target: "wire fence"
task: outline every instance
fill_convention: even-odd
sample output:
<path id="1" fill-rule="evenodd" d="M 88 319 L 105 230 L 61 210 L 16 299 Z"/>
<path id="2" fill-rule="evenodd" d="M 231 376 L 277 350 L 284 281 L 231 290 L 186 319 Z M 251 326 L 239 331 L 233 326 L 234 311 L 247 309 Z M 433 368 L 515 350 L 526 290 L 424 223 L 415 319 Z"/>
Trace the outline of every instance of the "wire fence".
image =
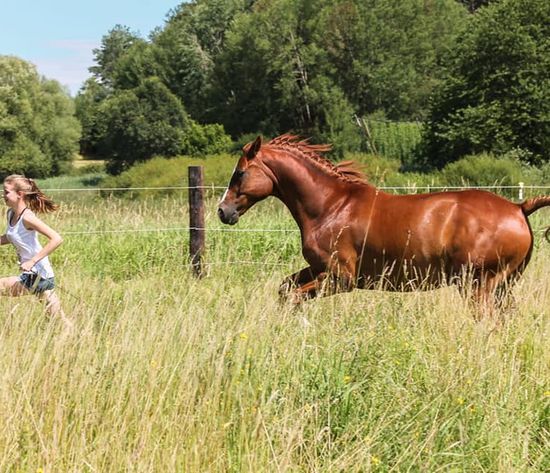
<path id="1" fill-rule="evenodd" d="M 96 229 L 72 230 L 63 232 L 64 235 L 99 235 L 143 233 L 184 232 L 189 232 L 195 230 L 211 232 L 234 233 L 300 233 L 298 228 L 272 228 L 247 228 L 209 227 L 204 228 L 188 226 L 178 226 L 176 227 L 152 228 Z M 432 191 L 465 190 L 469 189 L 499 191 L 503 190 L 512 191 L 516 189 L 518 200 L 523 200 L 526 191 L 550 191 L 550 185 L 525 185 L 521 183 L 516 185 L 457 186 L 433 186 L 429 185 L 419 186 L 414 185 L 404 186 L 381 186 L 376 188 L 382 191 L 411 191 L 415 193 L 419 191 Z M 172 191 L 197 189 L 210 190 L 225 190 L 227 186 L 205 185 L 203 186 L 169 186 L 147 187 L 111 187 L 105 188 L 97 187 L 75 188 L 57 188 L 43 189 L 46 193 L 77 192 L 94 192 L 98 193 L 107 192 Z M 536 230 L 537 234 L 545 230 Z"/>
<path id="2" fill-rule="evenodd" d="M 472 186 L 468 185 L 460 186 L 411 185 L 405 186 L 379 186 L 376 188 L 383 191 L 390 190 L 409 190 L 413 191 L 422 190 L 466 190 L 470 189 L 485 190 L 512 190 L 517 189 L 518 191 L 522 189 L 527 190 L 546 190 L 550 189 L 550 185 L 525 185 L 520 184 L 516 185 L 494 185 Z M 44 188 L 43 191 L 48 193 L 55 192 L 128 192 L 135 191 L 166 190 L 181 190 L 200 189 L 211 190 L 225 190 L 227 186 L 205 185 L 203 186 L 174 186 L 152 187 L 107 187 L 103 188 L 97 187 L 75 188 Z"/>
<path id="3" fill-rule="evenodd" d="M 155 228 L 133 229 L 92 230 L 72 231 L 63 232 L 64 235 L 81 235 L 104 234 L 121 234 L 130 233 L 179 232 L 188 232 L 193 230 L 204 231 L 224 232 L 259 233 L 299 233 L 299 229 L 277 229 L 255 228 L 248 228 L 238 229 L 219 227 L 170 227 L 166 228 Z"/>

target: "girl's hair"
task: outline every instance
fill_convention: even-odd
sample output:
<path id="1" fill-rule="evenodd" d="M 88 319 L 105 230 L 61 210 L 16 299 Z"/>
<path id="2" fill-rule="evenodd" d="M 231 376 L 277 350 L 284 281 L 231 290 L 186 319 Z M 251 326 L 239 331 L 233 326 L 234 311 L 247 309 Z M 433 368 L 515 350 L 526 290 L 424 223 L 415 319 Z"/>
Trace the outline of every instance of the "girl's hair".
<path id="1" fill-rule="evenodd" d="M 25 194 L 24 200 L 30 209 L 35 212 L 42 213 L 52 212 L 58 209 L 59 206 L 56 204 L 40 190 L 33 179 L 20 175 L 13 174 L 4 179 L 4 184 L 8 183 L 12 185 L 16 191 L 21 192 Z"/>

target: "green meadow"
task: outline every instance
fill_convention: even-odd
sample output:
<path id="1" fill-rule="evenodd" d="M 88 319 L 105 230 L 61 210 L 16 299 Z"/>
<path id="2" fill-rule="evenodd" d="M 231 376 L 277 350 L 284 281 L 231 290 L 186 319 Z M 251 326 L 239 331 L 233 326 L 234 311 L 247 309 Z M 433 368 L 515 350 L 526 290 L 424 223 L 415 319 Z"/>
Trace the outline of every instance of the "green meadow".
<path id="1" fill-rule="evenodd" d="M 222 191 L 207 191 L 206 277 L 195 280 L 187 267 L 188 227 L 187 197 L 183 191 L 134 200 L 74 192 L 54 195 L 63 204 L 60 211 L 44 218 L 64 236 L 64 244 L 52 256 L 64 309 L 76 324 L 73 332 L 45 316 L 41 306 L 34 298 L 0 299 L 0 361 L 2 381 L 0 385 L 0 472 L 389 472 L 549 472 L 550 468 L 550 244 L 538 233 L 532 261 L 520 283 L 514 289 L 514 303 L 498 325 L 492 320 L 475 321 L 471 306 L 452 288 L 408 294 L 362 291 L 311 301 L 296 309 L 279 302 L 277 291 L 283 277 L 303 267 L 298 232 L 288 212 L 273 199 L 253 207 L 234 228 L 222 226 L 216 218 L 216 201 Z M 2 246 L 1 275 L 17 274 L 14 250 Z M 530 218 L 535 231 L 550 225 L 550 214 L 544 209 Z"/>

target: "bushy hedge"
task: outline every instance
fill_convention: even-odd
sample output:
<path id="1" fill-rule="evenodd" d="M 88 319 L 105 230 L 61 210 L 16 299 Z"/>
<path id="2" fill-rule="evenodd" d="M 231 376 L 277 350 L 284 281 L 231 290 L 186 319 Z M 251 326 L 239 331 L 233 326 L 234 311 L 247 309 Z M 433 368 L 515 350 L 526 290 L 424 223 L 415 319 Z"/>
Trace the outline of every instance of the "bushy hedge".
<path id="1" fill-rule="evenodd" d="M 535 185 L 548 182 L 550 178 L 550 165 L 539 168 L 523 164 L 514 153 L 498 157 L 488 154 L 484 154 L 468 156 L 447 165 L 440 171 L 434 171 L 429 173 L 407 172 L 401 172 L 402 163 L 398 160 L 380 156 L 365 154 L 351 154 L 346 157 L 360 163 L 369 181 L 376 186 L 395 187 L 415 187 L 424 188 L 428 186 L 432 187 L 491 186 L 515 186 L 522 182 L 528 185 Z M 411 190 L 401 189 L 402 192 L 411 192 Z"/>
<path id="2" fill-rule="evenodd" d="M 488 154 L 469 156 L 448 165 L 440 171 L 434 171 L 430 173 L 400 172 L 401 162 L 395 159 L 368 154 L 352 153 L 345 155 L 345 160 L 352 160 L 359 164 L 370 183 L 378 187 L 397 187 L 396 191 L 403 193 L 414 193 L 414 188 L 418 188 L 418 192 L 425 192 L 427 187 L 508 186 L 515 186 L 522 182 L 529 186 L 548 182 L 550 178 L 550 165 L 542 168 L 537 168 L 525 165 L 513 156 L 494 157 Z M 187 168 L 192 165 L 203 165 L 205 175 L 204 179 L 205 185 L 226 186 L 238 158 L 238 153 L 212 155 L 205 158 L 195 158 L 182 156 L 170 159 L 158 157 L 134 166 L 117 176 L 108 176 L 102 183 L 103 188 L 175 187 L 186 186 L 188 181 Z M 138 197 L 150 195 L 158 195 L 158 191 L 117 191 L 116 194 L 124 194 L 130 197 Z M 166 193 L 174 192 L 167 189 Z"/>
<path id="3" fill-rule="evenodd" d="M 444 184 L 452 186 L 485 186 L 500 185 L 505 186 L 516 185 L 523 180 L 527 169 L 518 161 L 512 158 L 507 157 L 497 158 L 489 154 L 484 154 L 468 156 L 447 165 L 441 171 L 441 179 Z"/>
<path id="4" fill-rule="evenodd" d="M 226 134 L 222 125 L 218 124 L 209 124 L 201 125 L 196 122 L 191 120 L 188 127 L 184 132 L 182 147 L 182 152 L 187 155 L 198 156 L 205 156 L 228 152 L 232 146 L 232 142 L 230 136 Z"/>
<path id="5" fill-rule="evenodd" d="M 148 161 L 137 164 L 117 176 L 108 176 L 102 183 L 103 189 L 114 188 L 171 187 L 188 186 L 188 166 L 202 165 L 204 169 L 204 184 L 208 186 L 226 186 L 237 160 L 237 155 L 220 154 L 201 158 L 195 158 L 183 156 L 172 158 L 155 157 Z M 125 195 L 132 198 L 154 195 L 159 195 L 158 191 L 115 191 L 103 191 L 104 195 L 114 194 Z M 164 195 L 182 191 L 166 189 Z"/>

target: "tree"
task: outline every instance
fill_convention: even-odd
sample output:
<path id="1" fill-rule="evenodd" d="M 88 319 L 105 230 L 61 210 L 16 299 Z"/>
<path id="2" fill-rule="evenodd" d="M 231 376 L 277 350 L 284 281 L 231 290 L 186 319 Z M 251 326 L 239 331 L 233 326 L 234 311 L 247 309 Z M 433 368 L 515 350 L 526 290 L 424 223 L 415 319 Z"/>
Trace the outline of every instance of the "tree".
<path id="1" fill-rule="evenodd" d="M 130 47 L 137 42 L 143 41 L 138 34 L 131 32 L 127 26 L 117 25 L 102 37 L 101 47 L 93 49 L 96 65 L 89 68 L 98 82 L 108 87 L 112 87 L 117 66 L 119 60 Z"/>
<path id="2" fill-rule="evenodd" d="M 187 110 L 195 119 L 202 120 L 206 119 L 209 107 L 207 97 L 217 56 L 224 51 L 226 33 L 231 29 L 233 20 L 240 12 L 244 11 L 247 2 L 243 0 L 199 0 L 193 2 L 181 3 L 172 13 L 166 24 L 165 28 L 154 37 L 153 41 L 159 52 L 158 56 L 160 65 L 164 73 L 165 83 L 180 99 L 184 103 Z"/>
<path id="3" fill-rule="evenodd" d="M 97 114 L 98 120 L 97 129 L 104 133 L 98 138 L 97 147 L 98 153 L 108 159 L 108 170 L 115 175 L 121 172 L 134 162 L 146 160 L 156 155 L 169 156 L 175 156 L 180 152 L 184 136 L 184 131 L 188 117 L 180 102 L 158 78 L 150 78 L 143 81 L 141 85 L 133 89 L 118 91 L 101 103 Z"/>
<path id="4" fill-rule="evenodd" d="M 421 0 L 382 1 L 378 0 L 326 0 L 316 16 L 313 27 L 313 42 L 326 53 L 327 61 L 325 72 L 343 91 L 345 95 L 361 115 L 382 112 L 387 117 L 394 120 L 423 120 L 427 114 L 430 94 L 443 77 L 439 64 L 443 55 L 454 46 L 456 35 L 468 17 L 467 13 L 453 0 L 441 0 L 436 2 Z"/>
<path id="5" fill-rule="evenodd" d="M 511 0 L 502 0 L 478 11 L 465 31 L 449 59 L 449 71 L 448 76 L 434 97 L 430 115 L 423 141 L 424 152 L 430 164 L 440 167 L 465 155 L 486 152 L 500 154 L 513 151 L 526 161 L 533 163 L 550 160 L 550 56 L 550 3 L 546 0 L 526 0 L 522 2 Z"/>
<path id="6" fill-rule="evenodd" d="M 84 155 L 89 155 L 93 156 L 98 154 L 98 142 L 104 134 L 105 130 L 99 128 L 106 122 L 100 117 L 100 107 L 102 102 L 108 98 L 111 94 L 107 87 L 98 82 L 95 77 L 90 77 L 84 84 L 75 98 L 76 116 L 79 120 L 82 127 L 82 131 L 80 141 L 80 153 Z"/>
<path id="7" fill-rule="evenodd" d="M 452 46 L 458 28 L 469 15 L 455 0 L 428 2 L 422 0 L 404 0 L 399 2 L 385 0 L 257 0 L 251 9 L 235 17 L 231 28 L 226 34 L 223 50 L 215 59 L 212 83 L 207 98 L 211 112 L 207 117 L 219 119 L 233 136 L 258 131 L 269 134 L 293 130 L 322 140 L 329 136 L 343 145 L 348 140 L 352 144 L 353 113 L 365 114 L 381 111 L 390 119 L 421 119 L 427 115 L 429 95 L 442 77 L 438 64 L 444 52 Z M 340 114 L 339 123 L 344 127 L 343 117 L 347 116 L 346 131 L 339 139 L 326 117 L 337 115 L 335 105 L 338 101 L 350 112 Z"/>
<path id="8" fill-rule="evenodd" d="M 132 45 L 125 50 L 114 65 L 111 76 L 113 89 L 129 89 L 137 87 L 146 79 L 152 77 L 162 77 L 164 71 L 160 63 L 160 52 L 156 46 L 144 40 L 139 39 L 134 41 Z"/>
<path id="9" fill-rule="evenodd" d="M 80 126 L 74 115 L 74 104 L 68 93 L 58 82 L 41 78 L 33 65 L 16 57 L 0 56 L 0 174 L 22 173 L 32 177 L 43 177 L 60 173 L 72 159 L 78 148 L 78 141 L 80 134 Z"/>

